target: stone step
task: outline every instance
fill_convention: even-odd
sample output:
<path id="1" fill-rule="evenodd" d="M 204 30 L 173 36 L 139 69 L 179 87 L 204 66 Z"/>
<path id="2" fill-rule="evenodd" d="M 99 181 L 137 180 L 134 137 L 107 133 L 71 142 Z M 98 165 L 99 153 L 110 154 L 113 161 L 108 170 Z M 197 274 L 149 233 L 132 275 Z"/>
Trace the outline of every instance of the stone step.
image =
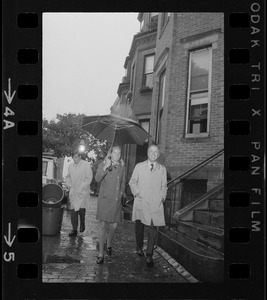
<path id="1" fill-rule="evenodd" d="M 222 212 L 215 212 L 204 210 L 195 210 L 193 214 L 193 220 L 194 222 L 207 225 L 222 228 L 224 228 L 224 213 Z"/>
<path id="2" fill-rule="evenodd" d="M 173 228 L 169 229 L 161 228 L 158 235 L 158 242 L 159 246 L 163 248 L 196 278 L 201 281 L 208 282 L 220 282 L 224 280 L 223 276 L 224 272 L 224 254 L 184 235 Z"/>
<path id="3" fill-rule="evenodd" d="M 190 238 L 195 240 L 208 246 L 221 252 L 224 252 L 224 230 L 222 229 L 207 225 L 188 221 L 178 221 L 177 226 L 177 230 L 178 232 L 187 236 Z"/>
<path id="4" fill-rule="evenodd" d="M 222 199 L 209 199 L 209 208 L 211 211 L 224 212 L 224 200 Z"/>

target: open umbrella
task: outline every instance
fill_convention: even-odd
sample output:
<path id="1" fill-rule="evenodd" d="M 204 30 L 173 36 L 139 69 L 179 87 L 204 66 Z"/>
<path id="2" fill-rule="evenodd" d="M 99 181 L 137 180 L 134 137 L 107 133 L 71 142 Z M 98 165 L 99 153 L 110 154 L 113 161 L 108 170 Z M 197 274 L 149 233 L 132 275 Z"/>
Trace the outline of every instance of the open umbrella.
<path id="1" fill-rule="evenodd" d="M 115 144 L 119 145 L 126 144 L 138 144 L 142 145 L 147 138 L 151 135 L 143 129 L 139 123 L 131 119 L 125 118 L 110 114 L 111 115 L 93 116 L 83 117 L 83 123 L 82 127 L 90 133 L 96 138 L 108 141 L 111 145 Z"/>

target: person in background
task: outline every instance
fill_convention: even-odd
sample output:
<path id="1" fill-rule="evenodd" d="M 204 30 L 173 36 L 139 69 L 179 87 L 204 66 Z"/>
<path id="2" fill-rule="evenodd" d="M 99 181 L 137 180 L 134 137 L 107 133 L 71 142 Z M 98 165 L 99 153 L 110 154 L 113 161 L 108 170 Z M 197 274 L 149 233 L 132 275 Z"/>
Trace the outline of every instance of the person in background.
<path id="1" fill-rule="evenodd" d="M 143 249 L 144 229 L 144 225 L 148 226 L 148 239 L 146 257 L 147 266 L 149 267 L 154 265 L 153 256 L 153 251 L 157 236 L 157 226 L 165 226 L 164 211 L 163 204 L 165 200 L 167 192 L 167 174 L 166 169 L 164 166 L 157 162 L 160 152 L 159 146 L 155 145 L 150 145 L 147 152 L 148 158 L 146 161 L 137 164 L 135 167 L 129 183 L 132 193 L 135 197 L 133 206 L 132 219 L 135 223 L 135 232 L 137 253 L 140 257 L 144 255 Z"/>
<path id="2" fill-rule="evenodd" d="M 84 232 L 85 228 L 85 218 L 86 208 L 89 208 L 90 192 L 90 184 L 92 180 L 93 175 L 90 163 L 86 161 L 81 159 L 82 154 L 77 150 L 75 150 L 72 155 L 73 161 L 69 166 L 67 175 L 65 179 L 67 187 L 70 189 L 69 194 L 71 209 L 71 216 L 72 230 L 69 234 L 70 237 L 74 237 L 77 236 L 78 220 L 78 214 L 80 217 L 80 232 Z"/>
<path id="3" fill-rule="evenodd" d="M 109 233 L 107 239 L 107 254 L 112 256 L 112 240 L 116 232 L 118 225 L 118 223 L 122 221 L 122 209 L 121 198 L 125 191 L 125 170 L 124 163 L 121 159 L 121 148 L 118 146 L 113 146 L 104 160 L 99 165 L 96 174 L 95 179 L 100 185 L 98 200 L 96 219 L 99 220 L 99 252 L 97 260 L 97 264 L 102 264 L 104 261 L 104 243 L 106 240 L 106 225 L 109 224 Z"/>

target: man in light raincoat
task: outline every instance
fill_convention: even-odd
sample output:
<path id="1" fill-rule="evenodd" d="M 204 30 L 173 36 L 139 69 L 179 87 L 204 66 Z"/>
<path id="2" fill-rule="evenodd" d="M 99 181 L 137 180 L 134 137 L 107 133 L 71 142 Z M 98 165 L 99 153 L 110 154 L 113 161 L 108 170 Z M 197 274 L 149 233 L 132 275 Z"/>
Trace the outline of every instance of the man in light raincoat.
<path id="1" fill-rule="evenodd" d="M 71 207 L 71 221 L 73 229 L 68 236 L 77 236 L 78 220 L 78 215 L 80 215 L 80 232 L 84 232 L 85 228 L 85 218 L 86 208 L 89 208 L 90 190 L 90 185 L 93 176 L 91 167 L 89 162 L 81 159 L 81 153 L 77 149 L 73 154 L 73 163 L 69 164 L 68 173 L 65 180 L 67 185 L 70 189 L 69 195 Z"/>
<path id="2" fill-rule="evenodd" d="M 151 145 L 148 149 L 148 160 L 147 160 L 136 165 L 129 183 L 132 193 L 135 197 L 133 207 L 132 220 L 136 222 L 135 230 L 137 250 L 137 254 L 141 256 L 144 255 L 142 248 L 143 247 L 144 229 L 144 225 L 149 226 L 148 236 L 147 253 L 146 251 L 147 261 L 147 266 L 153 266 L 153 250 L 156 240 L 158 226 L 165 226 L 164 211 L 163 204 L 165 200 L 167 192 L 167 175 L 166 168 L 156 161 L 160 154 L 159 147 L 156 145 Z"/>

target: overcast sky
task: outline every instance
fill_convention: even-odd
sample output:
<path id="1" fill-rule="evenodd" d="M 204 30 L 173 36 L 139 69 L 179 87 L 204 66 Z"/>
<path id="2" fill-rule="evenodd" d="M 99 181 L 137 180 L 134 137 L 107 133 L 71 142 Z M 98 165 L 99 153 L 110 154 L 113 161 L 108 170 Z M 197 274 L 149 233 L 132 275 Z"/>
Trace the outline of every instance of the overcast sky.
<path id="1" fill-rule="evenodd" d="M 134 34 L 139 33 L 140 25 L 137 19 L 137 13 L 43 13 L 43 117 L 48 120 L 55 119 L 57 113 L 61 114 L 68 113 L 83 113 L 87 115 L 110 114 L 110 108 L 116 99 L 118 86 L 125 74 L 124 63 L 129 51 Z"/>

